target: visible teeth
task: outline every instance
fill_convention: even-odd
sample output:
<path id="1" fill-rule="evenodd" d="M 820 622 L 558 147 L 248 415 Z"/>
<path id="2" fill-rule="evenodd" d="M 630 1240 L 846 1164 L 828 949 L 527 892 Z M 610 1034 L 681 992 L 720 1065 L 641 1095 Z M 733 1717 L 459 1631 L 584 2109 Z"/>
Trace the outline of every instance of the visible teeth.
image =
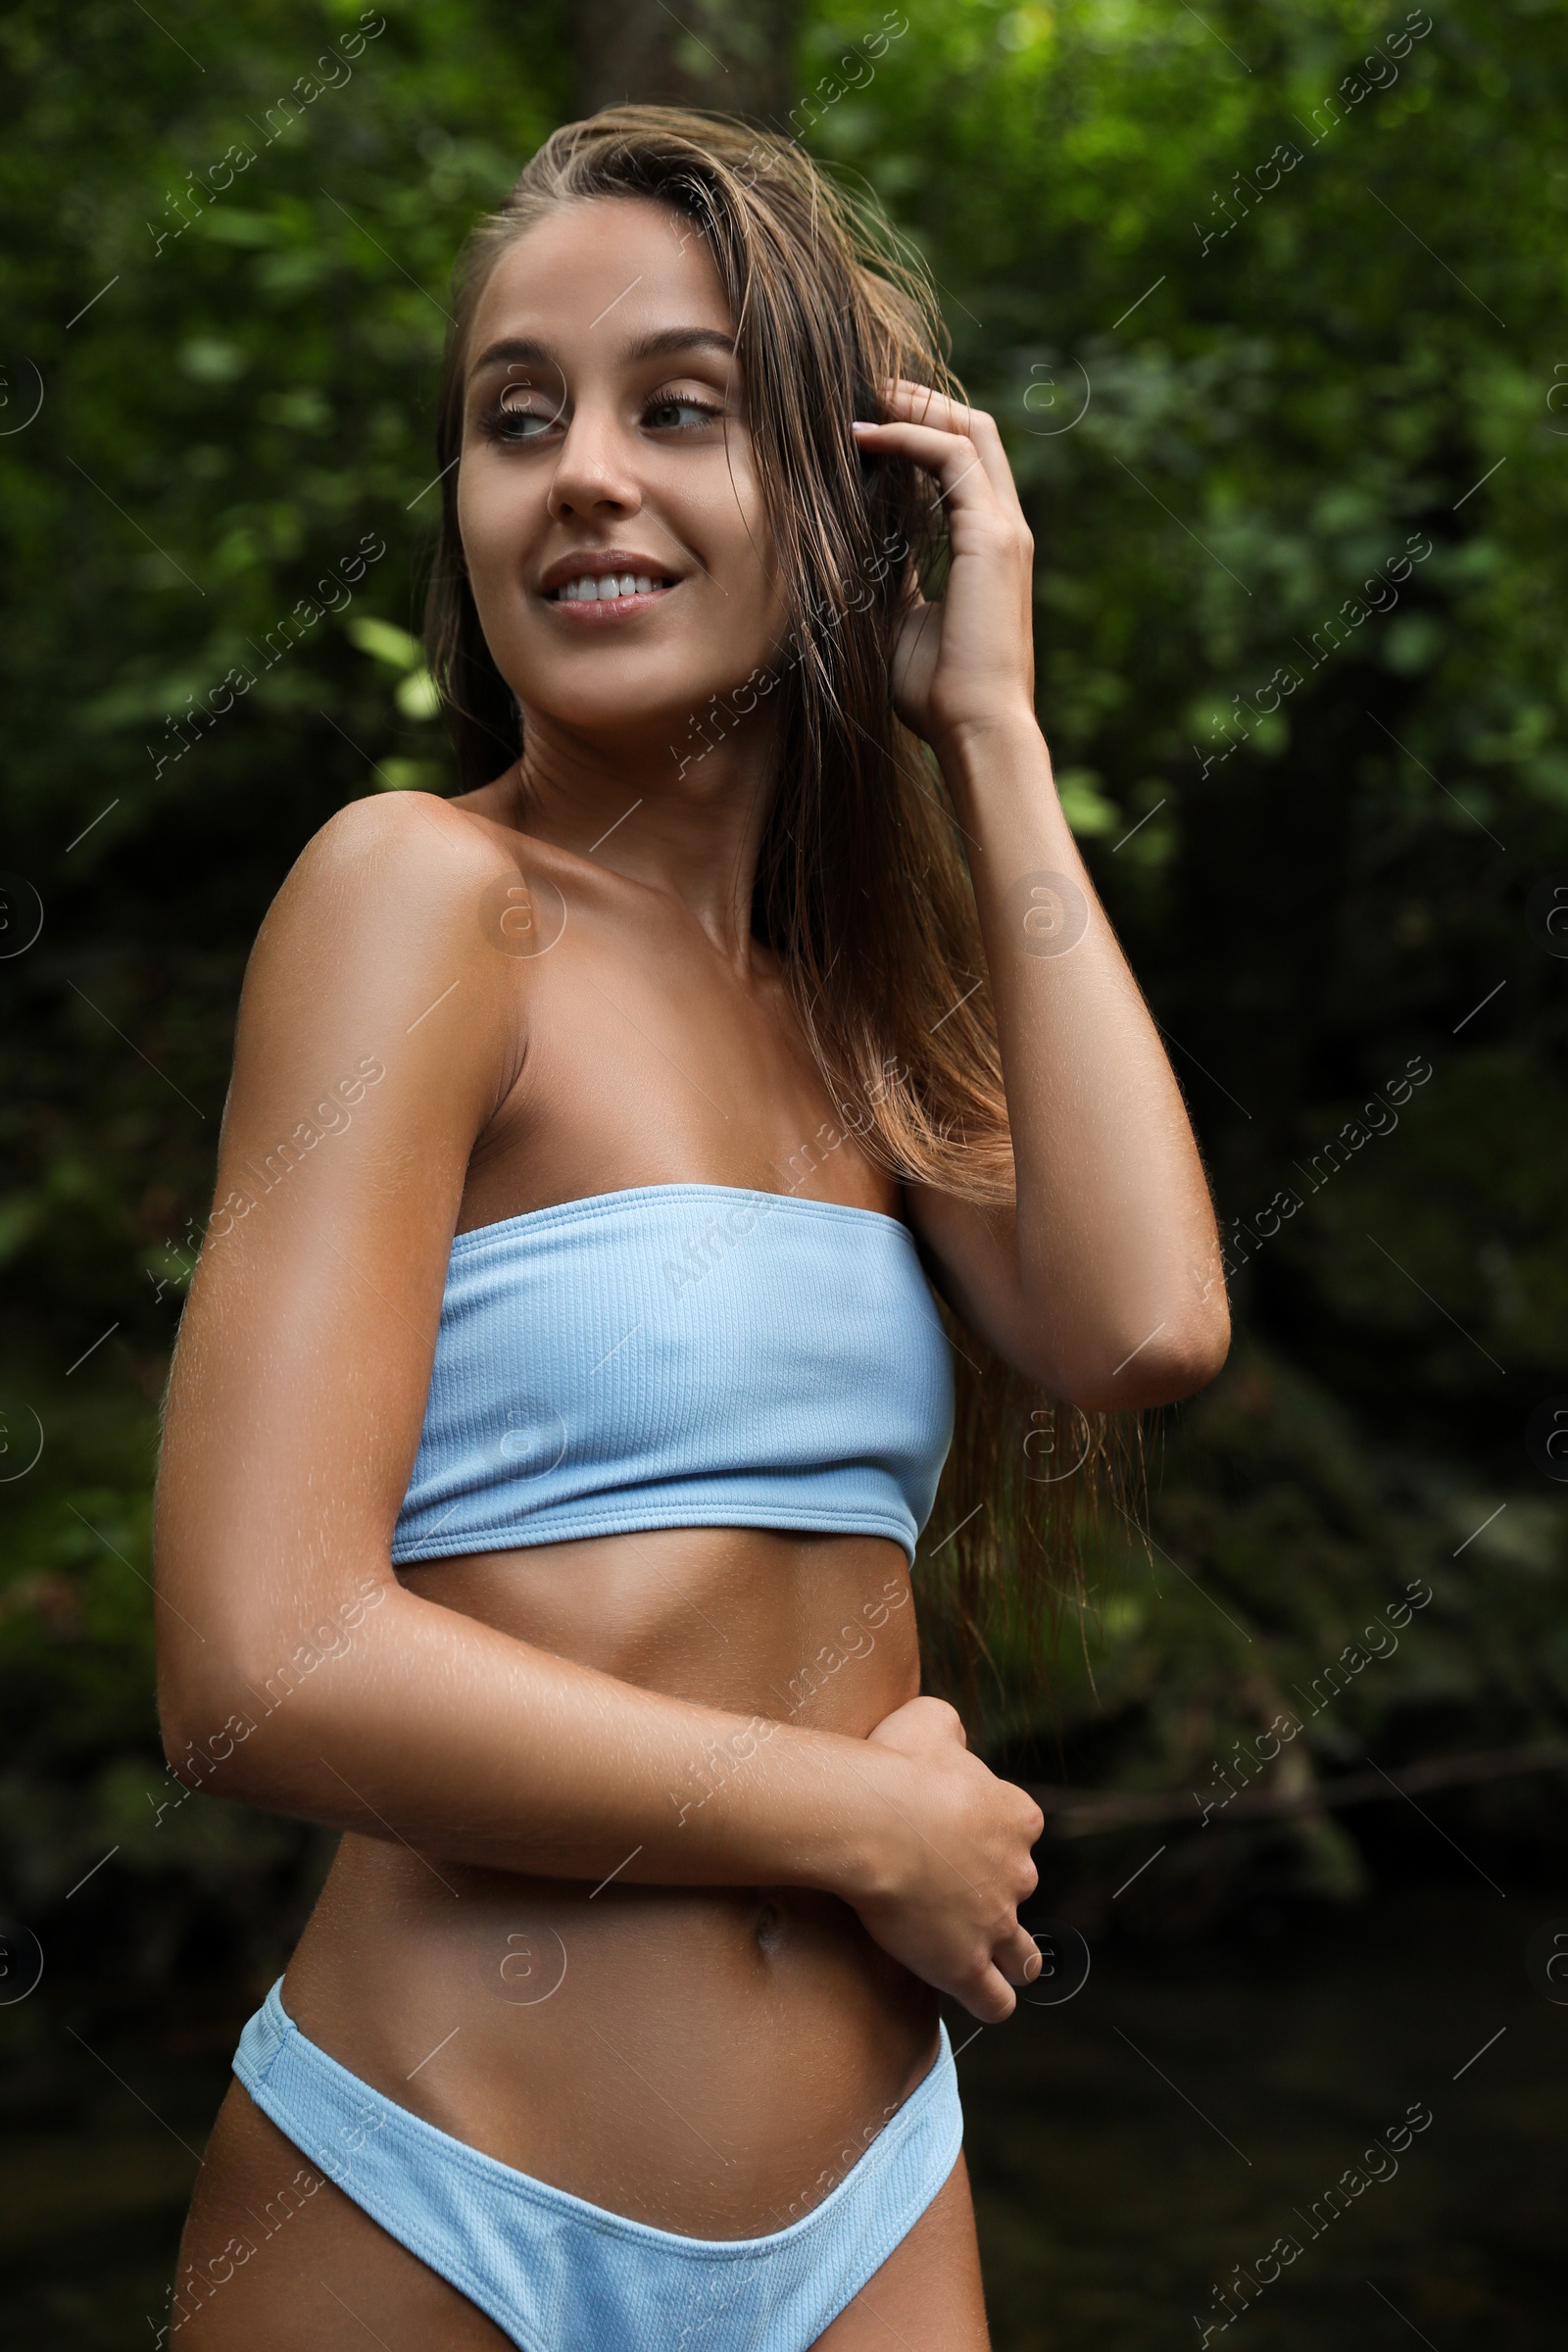
<path id="1" fill-rule="evenodd" d="M 559 601 L 608 601 L 639 593 L 652 594 L 656 584 L 653 575 L 583 575 L 563 585 L 556 593 Z M 662 586 L 666 583 L 661 578 L 657 584 Z"/>

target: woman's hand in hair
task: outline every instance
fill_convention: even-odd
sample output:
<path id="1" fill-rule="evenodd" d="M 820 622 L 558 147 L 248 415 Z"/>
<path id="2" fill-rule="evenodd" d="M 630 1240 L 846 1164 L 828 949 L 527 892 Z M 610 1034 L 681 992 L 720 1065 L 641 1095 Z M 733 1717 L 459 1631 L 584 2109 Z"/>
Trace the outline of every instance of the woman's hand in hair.
<path id="1" fill-rule="evenodd" d="M 928 604 L 912 580 L 893 657 L 894 703 L 900 717 L 942 754 L 970 732 L 1033 717 L 1032 540 L 994 417 L 903 379 L 883 388 L 884 421 L 854 424 L 856 443 L 866 454 L 906 459 L 935 477 L 947 524 L 951 558 L 945 600 Z"/>

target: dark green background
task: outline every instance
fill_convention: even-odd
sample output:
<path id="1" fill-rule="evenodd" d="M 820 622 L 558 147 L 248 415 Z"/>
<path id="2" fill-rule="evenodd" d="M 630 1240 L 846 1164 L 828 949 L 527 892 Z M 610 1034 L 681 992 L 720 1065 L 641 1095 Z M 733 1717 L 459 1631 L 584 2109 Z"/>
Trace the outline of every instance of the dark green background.
<path id="1" fill-rule="evenodd" d="M 1200 1931 L 1241 1952 L 1270 1924 L 1344 1945 L 1416 1879 L 1550 1893 L 1563 1868 L 1563 1775 L 1470 1768 L 1568 1733 L 1564 1494 L 1525 1442 L 1532 1414 L 1565 1391 L 1565 983 L 1531 895 L 1568 870 L 1563 585 L 1568 468 L 1568 11 L 1558 4 L 1379 6 L 918 0 L 860 19 L 807 6 L 617 8 L 389 0 L 346 79 L 268 124 L 363 12 L 250 0 L 220 12 L 23 0 L 0 25 L 4 828 L 11 945 L 42 900 L 42 935 L 2 962 L 6 1462 L 41 1459 L 0 1488 L 0 1828 L 6 1905 L 44 1939 L 50 1990 L 6 2019 L 28 2113 L 49 2110 L 62 2027 L 216 2048 L 287 1949 L 322 1858 L 305 1832 L 198 1797 L 160 1823 L 147 1522 L 158 1398 L 210 1180 L 242 960 L 264 908 L 307 837 L 345 799 L 448 777 L 414 641 L 433 515 L 430 402 L 454 247 L 552 124 L 626 88 L 769 114 L 872 186 L 932 262 L 966 385 L 1001 420 L 1036 534 L 1039 704 L 1070 816 L 1172 1049 L 1231 1239 L 1236 1346 L 1213 1390 L 1166 1417 L 1152 1449 L 1151 1559 L 1118 1522 L 1091 1545 L 1091 1606 L 1066 1614 L 1046 1703 L 1009 1673 L 986 1697 L 993 1751 L 1027 1778 L 1191 1800 L 1191 1818 L 1049 1846 L 1049 1897 L 1099 1936 L 1125 1928 L 1146 1957 Z M 1200 1794 L 1413 1578 L 1434 1597 L 1286 1751 L 1298 1795 L 1351 1772 L 1458 1758 L 1453 1786 L 1424 1797 L 1200 1830 Z M 253 650 L 368 532 L 388 553 L 270 669 Z M 1016 2344 L 1177 2339 L 1155 2289 L 1140 2323 L 1084 2299 L 1063 2335 L 1014 2328 Z M 1414 1056 L 1432 1072 L 1383 1135 L 1351 1131 L 1332 1178 L 1303 1172 Z M 173 760 L 178 720 L 241 662 L 258 683 Z M 1410 538 L 1431 548 L 1382 613 L 1352 600 Z M 1283 1187 L 1303 1206 L 1261 1244 L 1245 1231 Z M 200 184 L 235 146 L 255 160 L 210 201 Z M 1303 683 L 1268 714 L 1268 681 L 1293 663 Z M 1515 1984 L 1530 1919 L 1502 1937 Z"/>

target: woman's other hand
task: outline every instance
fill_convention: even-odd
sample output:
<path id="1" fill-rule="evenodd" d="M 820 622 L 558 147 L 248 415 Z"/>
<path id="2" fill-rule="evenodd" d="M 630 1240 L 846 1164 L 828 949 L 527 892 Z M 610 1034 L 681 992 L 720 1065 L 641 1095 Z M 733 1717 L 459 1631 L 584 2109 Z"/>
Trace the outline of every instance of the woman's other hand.
<path id="1" fill-rule="evenodd" d="M 1042 1966 L 1037 1945 L 1017 1920 L 1017 1907 L 1038 1886 L 1030 1849 L 1044 1831 L 1044 1817 L 1034 1801 L 968 1752 L 962 1722 L 955 1709 L 935 1697 L 919 1696 L 894 1711 L 870 1732 L 874 1791 L 872 1891 L 848 1898 L 876 1941 L 922 1980 L 956 1999 L 985 2024 L 1003 2022 L 1016 2006 L 1015 1984 L 1031 1982 Z"/>

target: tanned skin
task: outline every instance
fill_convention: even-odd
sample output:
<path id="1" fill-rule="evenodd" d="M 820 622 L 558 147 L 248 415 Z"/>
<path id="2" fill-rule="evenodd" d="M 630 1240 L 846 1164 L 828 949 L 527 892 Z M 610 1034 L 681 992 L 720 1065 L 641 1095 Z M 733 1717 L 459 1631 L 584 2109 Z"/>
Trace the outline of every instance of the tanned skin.
<path id="1" fill-rule="evenodd" d="M 935 748 L 971 848 L 1017 1171 L 1016 1209 L 992 1213 L 889 1178 L 835 1116 L 749 906 L 770 771 L 767 707 L 677 774 L 689 715 L 776 656 L 786 628 L 722 288 L 700 235 L 653 202 L 576 202 L 529 229 L 497 264 L 476 315 L 459 506 L 487 642 L 525 713 L 524 765 L 457 800 L 387 794 L 348 806 L 309 844 L 269 913 L 247 972 L 212 1225 L 183 1320 L 170 1395 L 157 1521 L 162 1709 L 171 1763 L 207 1790 L 337 1828 L 342 1843 L 282 1992 L 297 2025 L 366 2082 L 476 2149 L 622 2215 L 706 2238 L 772 2232 L 819 2203 L 933 2063 L 939 1992 L 998 2025 L 1040 1964 L 1016 1907 L 1035 1888 L 1039 1809 L 968 1752 L 956 1713 L 920 1690 L 915 1615 L 901 1546 L 867 1537 L 675 1528 L 391 1568 L 388 1544 L 416 1457 L 453 1233 L 599 1193 L 683 1181 L 792 1193 L 905 1217 L 953 1305 L 1004 1358 L 1084 1406 L 1152 1406 L 1195 1391 L 1222 1364 L 1229 1335 L 1209 1194 L 1174 1076 L 1063 820 L 1032 705 L 1031 545 L 995 422 L 902 382 L 859 442 L 925 466 L 945 490 L 954 556 L 945 606 L 910 604 L 895 662 L 897 707 Z M 502 2333 L 311 2167 L 235 2083 L 211 2138 L 175 2278 L 190 2352 L 363 2352 L 368 2329 L 394 2352 L 504 2345 Z M 819 2342 L 834 2352 L 981 2352 L 989 2341 L 964 2167 Z M 1090 919 L 1070 954 L 1019 954 L 1009 886 L 1044 869 L 1075 882 Z M 618 551 L 672 586 L 587 616 L 543 590 Z"/>

